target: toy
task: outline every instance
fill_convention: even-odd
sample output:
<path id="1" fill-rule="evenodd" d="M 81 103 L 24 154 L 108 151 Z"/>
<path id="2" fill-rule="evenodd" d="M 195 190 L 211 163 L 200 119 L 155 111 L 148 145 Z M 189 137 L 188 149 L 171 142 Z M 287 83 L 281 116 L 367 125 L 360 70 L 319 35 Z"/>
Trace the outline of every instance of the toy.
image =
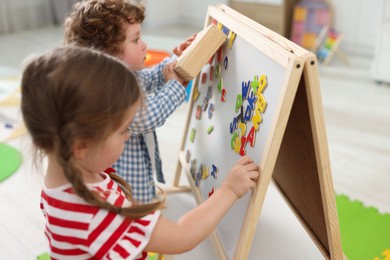
<path id="1" fill-rule="evenodd" d="M 147 50 L 146 53 L 145 66 L 148 67 L 155 65 L 159 63 L 165 58 L 170 56 L 169 52 L 168 52 L 161 50 Z"/>
<path id="2" fill-rule="evenodd" d="M 301 46 L 309 50 L 315 45 L 317 37 L 321 31 L 324 26 L 329 26 L 331 23 L 331 11 L 327 2 L 322 0 L 302 0 L 295 5 L 293 15 L 293 20 L 291 32 L 291 40 Z"/>
<path id="3" fill-rule="evenodd" d="M 343 37 L 343 33 L 340 32 L 335 29 L 328 26 L 324 26 L 317 38 L 316 42 L 311 51 L 316 54 L 319 61 L 325 65 L 329 63 L 333 56 L 333 54 L 337 54 L 340 59 L 346 64 L 348 65 L 349 63 L 346 55 L 339 49 L 339 45 Z"/>

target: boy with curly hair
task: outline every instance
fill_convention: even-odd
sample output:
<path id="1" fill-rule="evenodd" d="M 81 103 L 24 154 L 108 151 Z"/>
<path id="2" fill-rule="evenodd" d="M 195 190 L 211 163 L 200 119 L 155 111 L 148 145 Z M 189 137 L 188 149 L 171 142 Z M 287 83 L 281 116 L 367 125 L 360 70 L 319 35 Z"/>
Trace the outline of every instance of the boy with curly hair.
<path id="1" fill-rule="evenodd" d="M 65 43 L 95 49 L 116 57 L 123 61 L 129 69 L 136 73 L 140 85 L 146 94 L 146 111 L 138 112 L 130 127 L 131 135 L 120 158 L 112 167 L 131 185 L 134 198 L 141 203 L 147 203 L 152 201 L 156 194 L 156 190 L 154 184 L 152 156 L 149 152 L 147 144 L 147 133 L 151 133 L 154 144 L 154 164 L 158 181 L 164 183 L 164 178 L 155 129 L 164 124 L 165 121 L 185 99 L 186 94 L 185 87 L 188 83 L 183 81 L 173 69 L 175 65 L 175 58 L 182 53 L 194 39 L 195 35 L 191 36 L 173 50 L 174 56 L 165 59 L 159 64 L 150 68 L 145 68 L 144 64 L 147 46 L 141 38 L 141 24 L 145 18 L 145 8 L 141 5 L 136 5 L 124 0 L 85 0 L 75 4 L 72 11 L 65 19 Z"/>

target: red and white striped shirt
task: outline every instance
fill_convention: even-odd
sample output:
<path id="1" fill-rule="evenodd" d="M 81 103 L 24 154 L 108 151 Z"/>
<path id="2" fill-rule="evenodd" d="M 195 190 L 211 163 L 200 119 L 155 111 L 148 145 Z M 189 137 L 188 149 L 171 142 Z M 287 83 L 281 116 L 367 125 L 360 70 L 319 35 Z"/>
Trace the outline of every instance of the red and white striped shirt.
<path id="1" fill-rule="evenodd" d="M 70 184 L 65 185 L 52 189 L 43 188 L 41 196 L 41 208 L 46 219 L 45 234 L 48 238 L 50 249 L 50 255 L 52 259 L 146 259 L 147 255 L 143 250 L 148 243 L 161 211 L 157 211 L 137 220 L 131 220 L 122 216 L 89 204 L 73 192 Z M 126 198 L 119 185 L 110 178 L 106 173 L 102 173 L 105 179 L 102 182 L 86 185 L 92 190 L 98 191 L 108 202 L 118 206 L 129 206 L 132 204 Z"/>

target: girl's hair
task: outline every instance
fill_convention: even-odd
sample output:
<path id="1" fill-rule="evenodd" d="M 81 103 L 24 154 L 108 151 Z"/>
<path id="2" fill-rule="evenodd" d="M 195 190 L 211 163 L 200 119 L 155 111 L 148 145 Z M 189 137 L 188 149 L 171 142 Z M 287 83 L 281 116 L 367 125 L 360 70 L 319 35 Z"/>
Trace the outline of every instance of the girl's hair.
<path id="1" fill-rule="evenodd" d="M 126 29 L 128 24 L 142 23 L 145 17 L 144 9 L 143 5 L 135 5 L 126 0 L 85 0 L 75 4 L 72 11 L 66 18 L 64 23 L 65 31 L 65 43 L 72 44 L 79 46 L 93 48 L 97 50 L 102 51 L 111 55 L 116 56 L 123 53 L 122 45 L 126 38 Z"/>
<path id="2" fill-rule="evenodd" d="M 97 143 L 101 142 L 125 120 L 126 111 L 140 99 L 143 95 L 135 77 L 120 61 L 107 55 L 85 48 L 67 46 L 57 48 L 32 60 L 26 67 L 23 73 L 21 88 L 22 93 L 21 108 L 25 124 L 32 138 L 33 143 L 38 152 L 45 154 L 50 153 L 54 155 L 63 169 L 65 176 L 72 186 L 76 194 L 92 204 L 131 218 L 138 218 L 164 206 L 164 201 L 158 201 L 150 204 L 136 205 L 126 208 L 117 207 L 105 201 L 96 193 L 88 189 L 82 179 L 81 172 L 74 164 L 72 149 L 75 140 L 83 140 Z M 113 179 L 121 185 L 127 198 L 131 200 L 131 188 L 125 181 L 115 174 L 109 174 Z"/>

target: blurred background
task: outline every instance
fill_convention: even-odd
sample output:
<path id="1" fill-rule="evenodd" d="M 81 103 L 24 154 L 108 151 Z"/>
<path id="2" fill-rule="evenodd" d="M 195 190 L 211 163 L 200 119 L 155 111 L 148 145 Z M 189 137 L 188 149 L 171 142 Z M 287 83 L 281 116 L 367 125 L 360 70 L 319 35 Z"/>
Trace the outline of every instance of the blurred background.
<path id="1" fill-rule="evenodd" d="M 322 96 L 326 128 L 344 252 L 349 259 L 385 259 L 390 243 L 388 236 L 390 232 L 390 79 L 390 0 L 345 0 L 341 1 L 307 0 L 232 0 L 228 1 L 202 0 L 145 0 L 146 18 L 142 25 L 143 39 L 148 45 L 149 50 L 160 50 L 170 53 L 182 40 L 203 28 L 207 14 L 207 6 L 219 3 L 227 5 L 248 17 L 317 54 L 319 65 L 320 87 Z M 43 231 L 43 217 L 39 209 L 39 199 L 41 184 L 40 170 L 32 167 L 30 141 L 23 128 L 19 108 L 20 99 L 19 86 L 24 59 L 30 55 L 42 52 L 62 44 L 63 34 L 62 22 L 75 0 L 0 0 L 0 210 L 0 259 L 46 259 L 47 243 Z M 251 259 L 323 259 L 317 248 L 295 219 L 285 220 L 291 212 L 284 206 L 279 206 L 278 194 L 270 186 L 270 194 L 266 198 L 258 228 L 259 232 L 254 249 L 262 255 L 251 254 Z M 178 155 L 189 105 L 186 101 L 157 131 L 164 170 L 168 184 L 172 182 L 178 160 Z M 169 194 L 166 215 L 177 218 L 196 205 L 191 193 Z M 207 240 L 195 249 L 185 254 L 170 257 L 176 259 L 216 259 L 211 243 Z M 181 183 L 187 185 L 186 179 L 182 176 Z"/>

